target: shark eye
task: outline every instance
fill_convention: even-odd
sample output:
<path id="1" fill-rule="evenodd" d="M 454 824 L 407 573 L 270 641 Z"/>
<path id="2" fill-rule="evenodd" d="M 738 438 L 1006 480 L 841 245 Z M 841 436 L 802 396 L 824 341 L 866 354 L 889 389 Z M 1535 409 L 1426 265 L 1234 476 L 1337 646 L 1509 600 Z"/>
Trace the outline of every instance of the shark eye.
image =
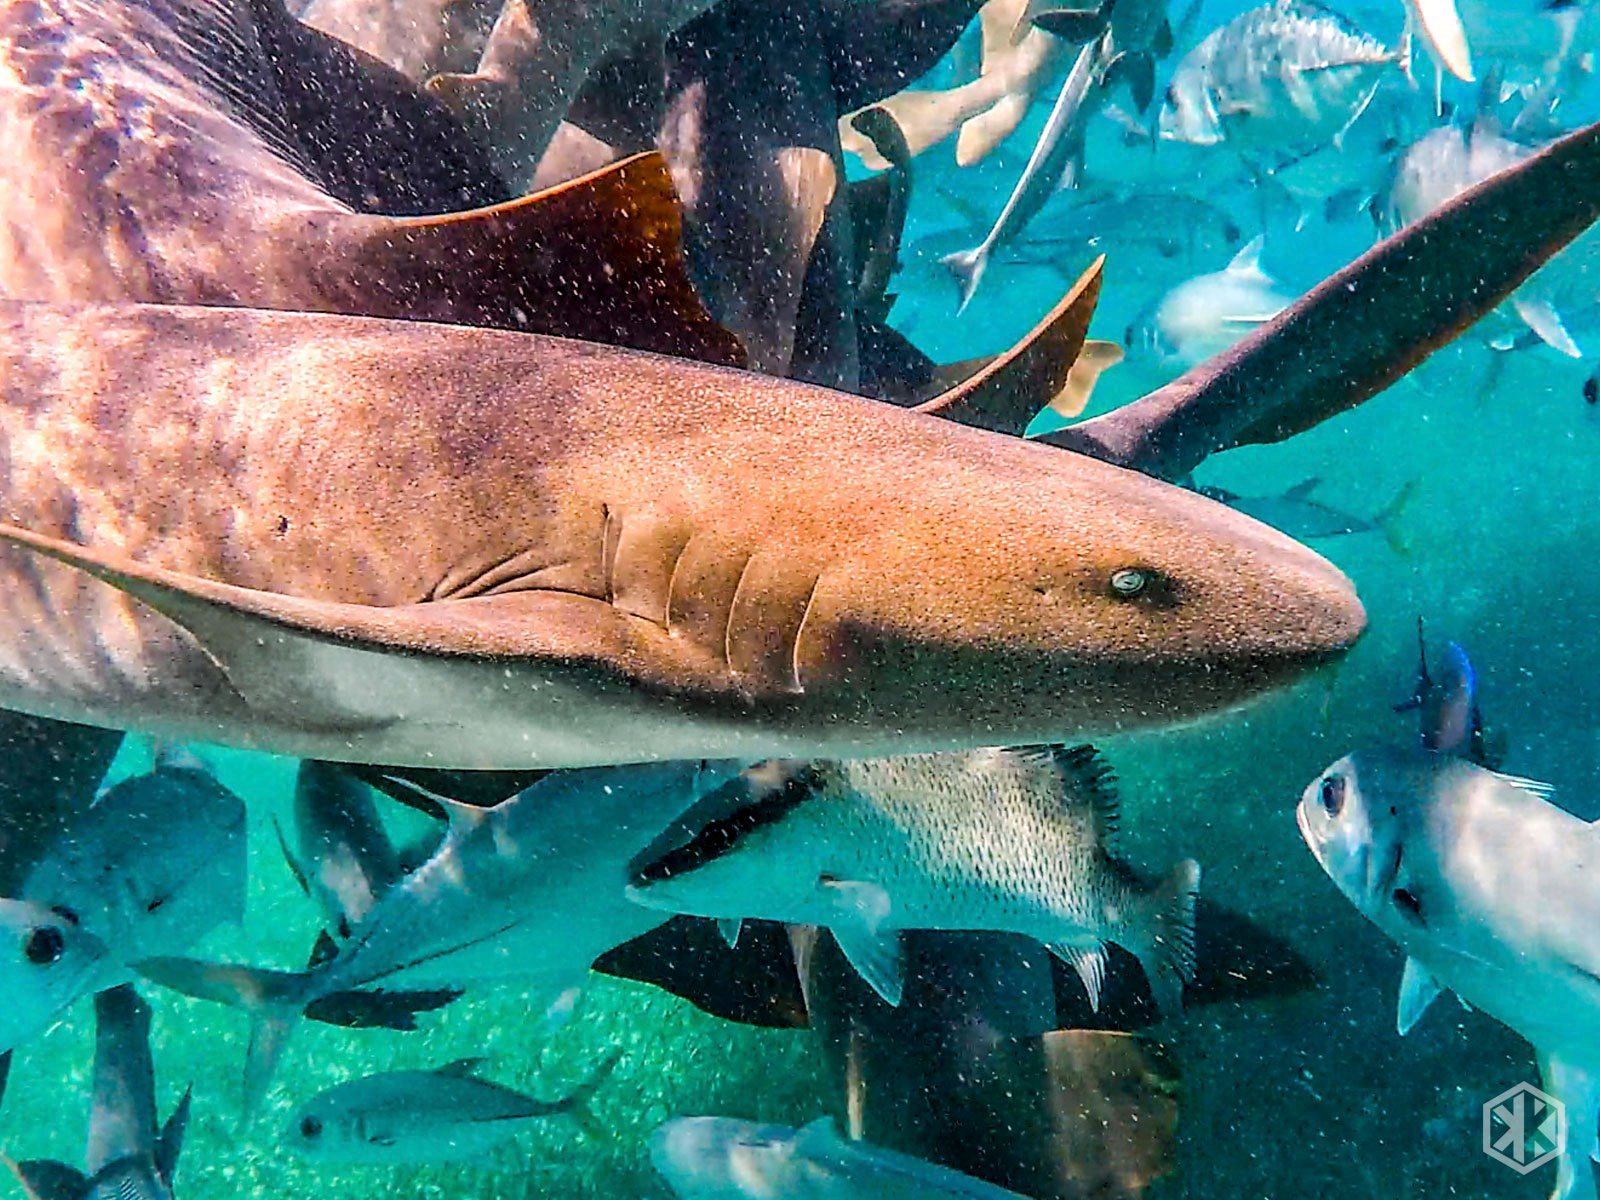
<path id="1" fill-rule="evenodd" d="M 1345 781 L 1343 777 L 1335 775 L 1324 778 L 1320 786 L 1319 799 L 1328 816 L 1337 817 L 1342 810 L 1345 800 Z"/>
<path id="2" fill-rule="evenodd" d="M 1112 592 L 1119 598 L 1132 598 L 1141 594 L 1150 583 L 1150 573 L 1137 568 L 1124 568 L 1113 572 L 1109 581 Z"/>
<path id="3" fill-rule="evenodd" d="M 307 1139 L 317 1139 L 323 1130 L 323 1124 L 320 1119 L 314 1116 L 306 1116 L 300 1121 L 299 1129 L 302 1136 Z"/>
<path id="4" fill-rule="evenodd" d="M 53 964 L 60 960 L 65 950 L 65 939 L 61 930 L 53 926 L 42 926 L 34 929 L 28 934 L 24 942 L 23 951 L 27 961 L 35 965 L 43 966 Z"/>

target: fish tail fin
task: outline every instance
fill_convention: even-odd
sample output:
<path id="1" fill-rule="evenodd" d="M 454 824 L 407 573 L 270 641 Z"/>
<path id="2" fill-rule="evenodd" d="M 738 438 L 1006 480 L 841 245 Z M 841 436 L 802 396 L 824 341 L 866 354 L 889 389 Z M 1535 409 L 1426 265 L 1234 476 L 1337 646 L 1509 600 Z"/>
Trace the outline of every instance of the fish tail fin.
<path id="1" fill-rule="evenodd" d="M 248 1013 L 252 1021 L 244 1078 L 244 1111 L 251 1114 L 263 1098 L 291 1033 L 307 1006 L 319 996 L 318 973 L 281 971 L 171 957 L 145 960 L 135 965 L 139 974 L 150 981 L 192 997 L 221 1003 Z"/>
<path id="2" fill-rule="evenodd" d="M 1192 980 L 1196 966 L 1194 923 L 1196 902 L 1201 872 L 1199 864 L 1190 858 L 1179 863 L 1159 886 L 1144 898 L 1139 915 L 1137 941 L 1128 947 L 1141 962 L 1154 1000 L 1163 1016 L 1181 1012 L 1183 987 Z"/>
<path id="3" fill-rule="evenodd" d="M 562 1102 L 562 1107 L 588 1137 L 599 1140 L 606 1136 L 606 1129 L 593 1112 L 591 1106 L 594 1097 L 602 1086 L 608 1081 L 622 1057 L 621 1051 L 613 1051 L 588 1078 L 571 1092 Z"/>
<path id="4" fill-rule="evenodd" d="M 1390 549 L 1398 556 L 1408 557 L 1412 549 L 1403 527 L 1404 514 L 1417 489 L 1417 480 L 1412 480 L 1405 483 L 1391 500 L 1374 518 L 1374 525 L 1379 529 Z"/>
<path id="5" fill-rule="evenodd" d="M 988 245 L 981 245 L 969 250 L 956 252 L 945 257 L 941 261 L 955 276 L 961 296 L 958 314 L 964 312 L 979 285 L 988 265 Z"/>

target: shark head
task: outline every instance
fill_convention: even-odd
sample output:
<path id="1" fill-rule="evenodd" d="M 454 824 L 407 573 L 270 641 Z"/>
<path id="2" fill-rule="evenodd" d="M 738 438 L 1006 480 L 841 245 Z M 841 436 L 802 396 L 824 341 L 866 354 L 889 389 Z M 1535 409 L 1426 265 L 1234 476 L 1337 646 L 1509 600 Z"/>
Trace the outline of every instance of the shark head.
<path id="1" fill-rule="evenodd" d="M 1296 679 L 1347 650 L 1364 628 L 1365 614 L 1347 578 L 1321 557 L 1285 536 L 1215 502 L 1153 479 L 1093 461 L 1011 446 L 1006 467 L 983 481 L 967 480 L 949 507 L 916 514 L 910 504 L 820 576 L 793 648 L 798 710 L 815 694 L 828 694 L 904 746 L 938 750 L 967 742 L 980 730 L 990 742 L 1047 741 L 1059 736 L 1169 724 L 1230 707 Z"/>

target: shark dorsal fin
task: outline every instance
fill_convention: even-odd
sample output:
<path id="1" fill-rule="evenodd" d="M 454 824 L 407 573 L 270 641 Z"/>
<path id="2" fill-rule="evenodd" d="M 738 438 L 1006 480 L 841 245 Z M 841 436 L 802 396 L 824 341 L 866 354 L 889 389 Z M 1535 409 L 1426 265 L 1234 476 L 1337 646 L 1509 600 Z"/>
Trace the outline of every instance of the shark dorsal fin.
<path id="1" fill-rule="evenodd" d="M 488 1060 L 481 1056 L 473 1056 L 460 1059 L 444 1064 L 434 1069 L 432 1073 L 438 1075 L 452 1078 L 469 1079 L 476 1079 L 478 1072 Z"/>
<path id="2" fill-rule="evenodd" d="M 975 427 L 1021 436 L 1046 402 L 1063 391 L 1080 356 L 1100 292 L 1104 259 L 1103 255 L 1094 261 L 1050 313 L 1010 350 L 985 363 L 973 375 L 915 409 Z"/>

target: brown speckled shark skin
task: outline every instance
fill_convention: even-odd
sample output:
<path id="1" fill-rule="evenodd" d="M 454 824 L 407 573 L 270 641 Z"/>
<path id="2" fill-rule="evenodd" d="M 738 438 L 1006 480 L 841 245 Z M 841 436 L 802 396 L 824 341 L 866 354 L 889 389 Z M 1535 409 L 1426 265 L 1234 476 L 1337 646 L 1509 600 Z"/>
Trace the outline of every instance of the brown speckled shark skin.
<path id="1" fill-rule="evenodd" d="M 1346 578 L 1313 552 L 1220 504 L 1096 461 L 793 382 L 532 335 L 326 315 L 144 306 L 0 305 L 0 498 L 5 536 L 72 559 L 85 546 L 96 568 L 195 631 L 195 637 L 89 576 L 13 546 L 0 568 L 0 705 L 45 715 L 329 759 L 468 768 L 589 765 L 661 758 L 857 754 L 1031 741 L 1196 717 L 1289 681 L 1353 643 L 1366 617 Z M 1140 594 L 1120 599 L 1111 579 L 1140 571 Z"/>
<path id="2" fill-rule="evenodd" d="M 289 22 L 279 0 L 0 0 L 0 143 L 8 147 L 7 187 L 0 191 L 0 294 L 17 298 L 209 304 L 440 320 L 552 332 L 728 363 L 744 361 L 735 340 L 709 319 L 681 262 L 678 205 L 660 158 L 644 155 L 537 196 L 441 218 L 380 216 L 354 210 L 318 184 L 316 158 L 338 157 L 340 148 L 302 143 L 264 43 L 291 54 L 298 44 L 274 24 Z M 327 86 L 361 87 L 359 62 Z"/>

